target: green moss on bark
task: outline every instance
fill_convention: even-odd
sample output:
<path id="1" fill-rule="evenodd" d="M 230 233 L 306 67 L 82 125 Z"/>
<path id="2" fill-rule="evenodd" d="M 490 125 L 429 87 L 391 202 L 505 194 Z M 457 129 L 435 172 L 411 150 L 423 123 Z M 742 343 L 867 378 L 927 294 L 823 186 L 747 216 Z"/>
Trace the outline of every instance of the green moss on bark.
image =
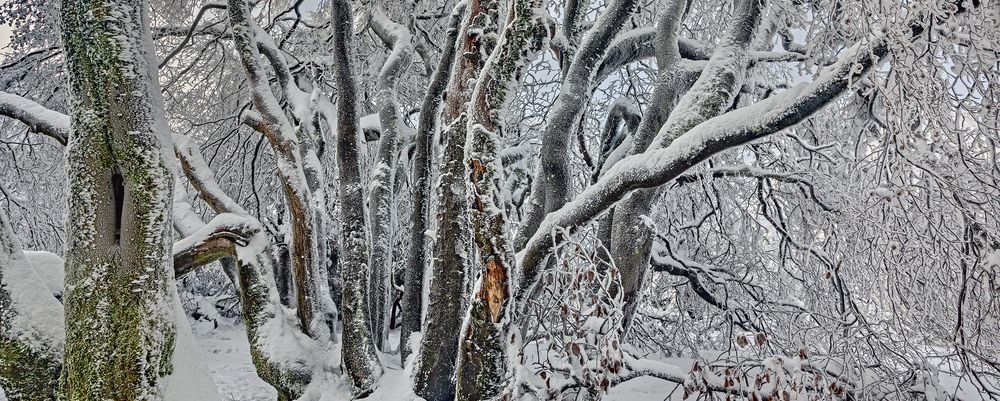
<path id="1" fill-rule="evenodd" d="M 173 179 L 161 153 L 166 126 L 149 48 L 151 44 L 145 1 L 66 0 L 61 6 L 63 37 L 72 89 L 73 131 L 67 150 L 70 189 L 66 255 L 67 274 L 65 295 L 67 342 L 63 385 L 68 400 L 133 400 L 160 397 L 160 378 L 170 373 L 175 336 L 171 290 L 172 286 L 170 209 Z M 120 175 L 120 190 L 111 178 Z"/>

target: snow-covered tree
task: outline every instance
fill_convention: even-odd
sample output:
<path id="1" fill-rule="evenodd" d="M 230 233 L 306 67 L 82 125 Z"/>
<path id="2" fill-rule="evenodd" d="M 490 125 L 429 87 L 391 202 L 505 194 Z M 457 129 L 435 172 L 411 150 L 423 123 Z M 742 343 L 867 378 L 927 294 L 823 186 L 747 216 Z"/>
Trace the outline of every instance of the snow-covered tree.
<path id="1" fill-rule="evenodd" d="M 0 5 L 0 22 L 11 28 L 10 42 L 0 59 L 0 212 L 0 393 L 13 400 L 92 399 L 216 399 L 201 353 L 183 315 L 215 322 L 200 338 L 237 327 L 245 332 L 244 367 L 279 399 L 518 400 L 619 399 L 636 387 L 661 399 L 979 400 L 1000 398 L 1000 173 L 999 169 L 1000 9 L 994 0 L 839 1 L 835 0 L 531 0 L 301 1 L 27 0 Z M 232 371 L 215 372 L 224 388 Z"/>

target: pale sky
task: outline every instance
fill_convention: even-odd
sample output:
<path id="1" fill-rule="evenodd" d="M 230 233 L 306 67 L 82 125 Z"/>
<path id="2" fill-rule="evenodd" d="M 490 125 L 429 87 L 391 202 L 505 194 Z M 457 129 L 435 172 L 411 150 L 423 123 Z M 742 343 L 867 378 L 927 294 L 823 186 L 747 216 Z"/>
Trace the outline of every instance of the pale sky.
<path id="1" fill-rule="evenodd" d="M 0 24 L 0 50 L 0 54 L 6 53 L 6 50 L 2 48 L 5 48 L 10 43 L 11 31 L 11 27 L 4 24 Z"/>

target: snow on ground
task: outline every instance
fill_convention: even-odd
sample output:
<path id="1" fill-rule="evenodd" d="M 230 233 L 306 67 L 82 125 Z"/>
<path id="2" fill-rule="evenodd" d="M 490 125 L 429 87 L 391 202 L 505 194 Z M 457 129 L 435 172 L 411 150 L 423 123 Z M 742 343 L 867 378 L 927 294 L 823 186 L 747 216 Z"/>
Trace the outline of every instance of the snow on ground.
<path id="1" fill-rule="evenodd" d="M 272 401 L 277 398 L 275 391 L 257 376 L 250 359 L 249 346 L 242 324 L 237 320 L 222 319 L 216 329 L 211 322 L 197 322 L 193 324 L 196 337 L 205 354 L 205 361 L 224 400 L 231 401 Z M 637 378 L 613 388 L 604 400 L 611 401 L 651 401 L 680 400 L 683 392 L 676 384 L 653 378 Z M 407 370 L 402 367 L 398 355 L 381 354 L 384 371 L 380 384 L 375 392 L 362 400 L 371 401 L 411 401 L 417 398 L 410 387 Z M 339 399 L 338 395 L 327 394 L 325 399 Z M 344 399 L 350 399 L 350 394 L 342 394 Z M 390 343 L 398 342 L 397 337 L 390 339 Z"/>
<path id="2" fill-rule="evenodd" d="M 249 345 L 244 327 L 238 319 L 221 319 L 216 329 L 213 323 L 204 321 L 192 323 L 197 342 L 204 351 L 204 361 L 210 371 L 220 394 L 226 401 L 274 401 L 277 397 L 275 390 L 258 377 L 250 357 Z"/>
<path id="3" fill-rule="evenodd" d="M 24 255 L 35 271 L 42 280 L 48 289 L 57 297 L 61 297 L 63 290 L 64 274 L 64 261 L 60 256 L 50 252 L 44 251 L 33 251 L 25 250 Z"/>
<path id="4" fill-rule="evenodd" d="M 683 396 L 683 390 L 678 384 L 655 378 L 649 377 L 639 377 L 611 388 L 604 400 L 609 401 L 653 401 L 682 400 Z"/>

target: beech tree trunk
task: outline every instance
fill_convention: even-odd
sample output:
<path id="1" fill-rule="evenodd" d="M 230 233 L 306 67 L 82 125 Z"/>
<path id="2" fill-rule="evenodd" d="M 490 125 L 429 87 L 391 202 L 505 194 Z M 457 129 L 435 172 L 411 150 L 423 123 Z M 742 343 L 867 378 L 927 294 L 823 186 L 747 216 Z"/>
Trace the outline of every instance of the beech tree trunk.
<path id="1" fill-rule="evenodd" d="M 255 35 L 259 28 L 253 18 L 246 2 L 242 0 L 228 0 L 229 22 L 233 31 L 233 39 L 238 51 L 247 77 L 251 84 L 251 95 L 255 111 L 246 111 L 243 116 L 245 122 L 268 139 L 278 160 L 278 171 L 288 208 L 292 230 L 290 244 L 291 272 L 296 291 L 296 310 L 303 332 L 315 338 L 329 337 L 330 306 L 323 302 L 329 295 L 320 290 L 326 288 L 318 245 L 316 217 L 312 195 L 308 183 L 303 153 L 299 138 L 268 85 L 268 77 L 259 48 L 267 48 L 267 44 L 259 42 Z M 290 79 L 281 68 L 276 68 L 276 73 L 284 87 L 291 85 Z M 281 59 L 272 52 L 265 51 L 272 63 L 282 63 Z"/>
<path id="2" fill-rule="evenodd" d="M 174 141 L 177 156 L 189 181 L 203 199 L 219 214 L 216 218 L 226 222 L 228 226 L 239 226 L 245 234 L 239 241 L 229 240 L 228 252 L 222 260 L 229 259 L 235 264 L 236 286 L 241 306 L 241 316 L 246 328 L 252 360 L 259 376 L 275 388 L 281 400 L 292 400 L 298 398 L 310 381 L 313 368 L 309 362 L 309 356 L 303 348 L 286 348 L 279 350 L 272 348 L 273 340 L 268 334 L 276 332 L 299 338 L 292 344 L 305 344 L 310 340 L 295 328 L 285 326 L 291 317 L 286 315 L 274 277 L 267 237 L 260 222 L 250 216 L 248 212 L 226 194 L 218 190 L 219 185 L 196 145 L 187 138 L 176 134 Z M 211 232 L 214 220 L 205 225 L 191 210 L 185 199 L 175 198 L 174 205 L 176 220 L 185 220 L 193 226 L 179 231 L 184 235 L 191 238 L 205 238 L 204 232 Z M 188 218 L 182 214 L 192 214 Z M 186 238 L 178 242 L 188 242 Z"/>
<path id="3" fill-rule="evenodd" d="M 340 182 L 341 233 L 343 297 L 341 305 L 343 318 L 343 338 L 342 357 L 347 372 L 353 384 L 355 396 L 360 397 L 371 392 L 383 372 L 368 327 L 367 313 L 368 237 L 364 206 L 365 192 L 361 182 L 358 144 L 360 133 L 358 126 L 356 88 L 351 61 L 352 14 L 348 0 L 332 0 L 333 38 L 333 55 L 336 63 L 334 74 L 339 91 L 339 100 L 337 104 L 337 157 Z"/>
<path id="4" fill-rule="evenodd" d="M 736 3 L 735 17 L 727 31 L 726 39 L 712 57 L 694 85 L 680 100 L 675 111 L 672 106 L 673 98 L 687 87 L 682 83 L 684 73 L 674 67 L 680 51 L 670 47 L 676 40 L 676 34 L 671 35 L 666 32 L 675 32 L 685 8 L 680 2 L 671 2 L 660 22 L 665 26 L 657 40 L 657 60 L 665 74 L 660 77 L 667 80 L 654 89 L 654 105 L 640 125 L 631 154 L 639 154 L 650 148 L 664 148 L 674 139 L 700 123 L 726 111 L 741 88 L 748 63 L 747 51 L 756 30 L 764 4 L 762 0 L 741 0 Z M 623 333 L 628 331 L 638 303 L 643 281 L 648 267 L 653 235 L 652 229 L 642 222 L 641 216 L 649 215 L 659 189 L 643 189 L 626 198 L 615 208 L 610 250 L 622 276 L 624 311 Z"/>
<path id="5" fill-rule="evenodd" d="M 541 2 L 529 0 L 517 0 L 510 5 L 508 23 L 502 32 L 498 45 L 486 62 L 468 107 L 469 120 L 466 147 L 466 171 L 464 176 L 469 178 L 471 186 L 469 210 L 478 257 L 476 265 L 479 275 L 463 326 L 456 376 L 456 400 L 466 401 L 494 399 L 500 396 L 513 375 L 507 354 L 514 345 L 511 337 L 510 282 L 514 266 L 514 253 L 511 239 L 508 234 L 501 193 L 503 167 L 499 155 L 502 146 L 503 128 L 502 113 L 520 82 L 528 65 L 547 44 L 550 29 L 545 14 L 536 12 Z"/>
<path id="6" fill-rule="evenodd" d="M 545 130 L 541 136 L 541 147 L 524 218 L 515 244 L 517 249 L 521 249 L 536 230 L 546 214 L 557 209 L 570 200 L 573 190 L 569 154 L 572 138 L 590 98 L 594 75 L 612 40 L 622 28 L 625 22 L 634 12 L 636 0 L 613 0 L 600 15 L 592 28 L 583 35 L 579 48 L 574 54 L 559 90 L 559 95 L 549 115 Z"/>
<path id="7" fill-rule="evenodd" d="M 423 99 L 416 137 L 414 160 L 411 224 L 410 238 L 411 248 L 405 271 L 400 342 L 401 358 L 404 363 L 411 352 L 408 341 L 411 334 L 420 330 L 422 321 L 423 287 L 424 273 L 426 269 L 427 225 L 429 212 L 431 161 L 433 141 L 438 130 L 438 116 L 441 111 L 441 102 L 451 74 L 451 68 L 455 55 L 456 43 L 462 18 L 468 3 L 460 2 L 453 10 L 449 19 L 448 32 L 439 63 L 430 79 L 430 85 Z"/>
<path id="8" fill-rule="evenodd" d="M 453 401 L 455 397 L 455 372 L 459 343 L 462 316 L 465 310 L 466 279 L 471 263 L 468 253 L 472 245 L 468 215 L 468 192 L 464 161 L 468 118 L 464 112 L 469 96 L 468 82 L 477 76 L 483 61 L 480 56 L 485 51 L 482 37 L 496 31 L 496 27 L 483 17 L 497 11 L 496 1 L 471 0 L 458 40 L 448 92 L 449 96 L 443 112 L 443 120 L 448 122 L 448 127 L 441 133 L 440 170 L 437 191 L 437 227 L 434 239 L 428 308 L 424 325 L 419 354 L 414 371 L 413 383 L 416 394 L 430 401 Z"/>
<path id="9" fill-rule="evenodd" d="M 392 222 L 395 214 L 392 206 L 397 158 L 399 152 L 401 119 L 399 113 L 396 85 L 401 75 L 411 63 L 413 50 L 412 36 L 405 27 L 390 20 L 379 8 L 372 12 L 371 27 L 391 51 L 379 74 L 376 86 L 376 100 L 381 132 L 378 145 L 375 170 L 370 188 L 368 203 L 372 230 L 372 247 L 369 261 L 371 270 L 369 281 L 369 316 L 371 331 L 377 348 L 384 350 L 390 309 L 391 279 L 393 268 L 393 242 Z"/>
<path id="10" fill-rule="evenodd" d="M 153 54 L 146 1 L 68 0 L 61 5 L 63 41 L 72 91 L 72 132 L 68 147 L 69 195 L 66 250 L 66 282 L 64 300 L 66 315 L 66 354 L 62 384 L 65 397 L 72 400 L 110 399 L 125 400 L 161 398 L 162 378 L 174 370 L 171 359 L 175 345 L 173 268 L 171 255 L 173 178 L 170 170 L 173 160 Z"/>

